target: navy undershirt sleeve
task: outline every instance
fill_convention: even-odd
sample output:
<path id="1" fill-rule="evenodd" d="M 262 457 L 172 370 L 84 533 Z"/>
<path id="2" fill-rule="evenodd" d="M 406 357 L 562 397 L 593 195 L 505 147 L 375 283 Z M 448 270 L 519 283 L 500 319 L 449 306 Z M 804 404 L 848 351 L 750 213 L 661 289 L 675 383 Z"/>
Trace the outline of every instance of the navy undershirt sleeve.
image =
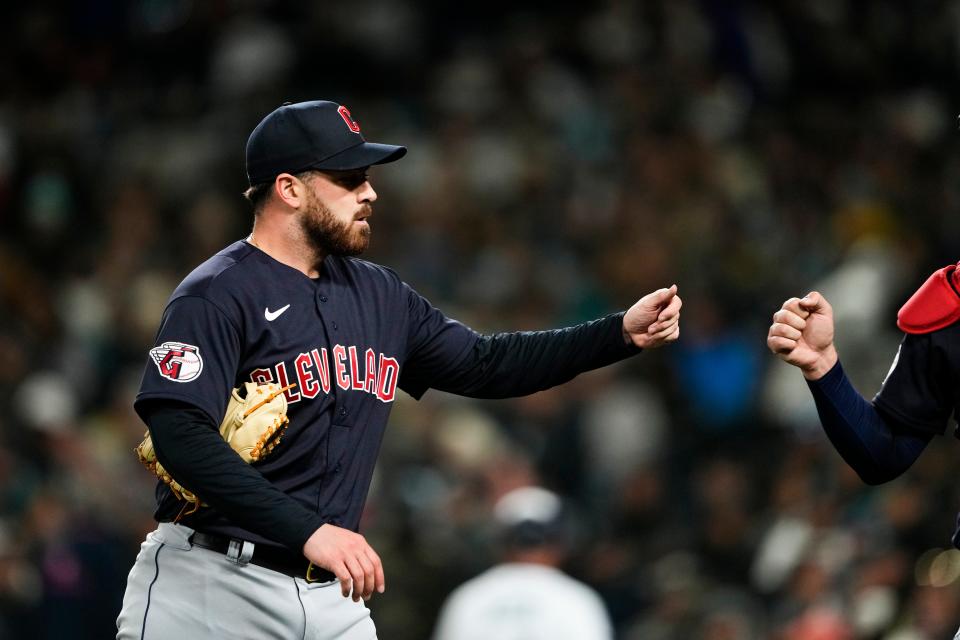
<path id="1" fill-rule="evenodd" d="M 641 349 L 624 341 L 622 312 L 567 328 L 541 331 L 525 331 L 483 335 L 457 321 L 448 318 L 405 283 L 402 287 L 407 299 L 408 323 L 407 357 L 399 379 L 399 387 L 418 400 L 430 388 L 476 398 L 502 398 L 526 395 L 569 381 L 578 374 L 614 363 L 639 353 Z"/>
<path id="2" fill-rule="evenodd" d="M 641 349 L 625 342 L 623 335 L 623 312 L 563 329 L 513 332 L 483 335 L 458 322 L 447 318 L 414 291 L 408 289 L 410 326 L 409 354 L 400 378 L 400 387 L 418 400 L 429 388 L 477 398 L 502 398 L 522 396 L 565 383 L 581 373 L 605 366 L 639 353 Z"/>
<path id="3" fill-rule="evenodd" d="M 813 395 L 823 428 L 836 450 L 867 484 L 878 484 L 889 481 L 903 473 L 919 456 L 935 434 L 914 429 L 899 421 L 889 413 L 879 411 L 876 407 L 860 395 L 852 385 L 839 362 L 824 376 L 816 381 L 807 381 Z"/>
<path id="4" fill-rule="evenodd" d="M 566 382 L 583 372 L 603 367 L 639 353 L 641 349 L 623 340 L 623 312 L 571 327 L 553 330 L 502 333 L 481 337 L 457 371 L 434 383 L 434 388 L 476 398 L 501 398 L 521 396 L 549 388 Z"/>
<path id="5" fill-rule="evenodd" d="M 203 410 L 183 402 L 153 399 L 143 402 L 141 413 L 149 427 L 157 459 L 178 482 L 194 493 L 204 502 L 235 524 L 299 552 L 308 538 L 324 523 L 323 519 L 275 487 L 236 453 L 223 439 Z M 182 521 L 189 525 L 191 521 L 187 518 Z"/>

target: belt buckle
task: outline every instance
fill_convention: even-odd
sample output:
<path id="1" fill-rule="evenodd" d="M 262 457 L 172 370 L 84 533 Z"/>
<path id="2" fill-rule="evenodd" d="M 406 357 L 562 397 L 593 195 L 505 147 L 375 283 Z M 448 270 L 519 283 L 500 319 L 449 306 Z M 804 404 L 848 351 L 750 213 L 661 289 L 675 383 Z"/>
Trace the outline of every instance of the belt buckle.
<path id="1" fill-rule="evenodd" d="M 312 577 L 312 573 L 315 568 L 317 568 L 314 563 L 310 562 L 305 576 L 305 581 L 308 583 L 319 582 L 321 578 L 317 577 Z"/>

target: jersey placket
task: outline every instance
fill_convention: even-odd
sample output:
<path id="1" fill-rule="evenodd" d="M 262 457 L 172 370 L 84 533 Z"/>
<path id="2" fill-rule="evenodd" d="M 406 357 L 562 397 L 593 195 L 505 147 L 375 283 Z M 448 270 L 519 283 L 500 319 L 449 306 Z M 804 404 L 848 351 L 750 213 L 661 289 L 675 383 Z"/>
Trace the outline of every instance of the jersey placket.
<path id="1" fill-rule="evenodd" d="M 346 418 L 347 412 L 336 377 L 336 357 L 334 353 L 334 346 L 339 343 L 338 336 L 340 329 L 338 321 L 334 316 L 334 306 L 329 297 L 331 287 L 329 265 L 316 282 L 315 301 L 317 312 L 324 334 L 330 359 L 330 395 L 329 399 L 332 403 L 332 413 L 327 428 L 324 451 L 318 453 L 323 457 L 320 461 L 324 468 L 323 476 L 318 484 L 316 509 L 319 514 L 326 518 L 330 515 L 324 512 L 325 506 L 321 501 L 332 476 L 339 474 L 341 470 L 339 462 L 331 466 L 329 459 L 330 440 L 335 436 L 336 425 Z M 341 524 L 336 517 L 329 522 L 337 527 Z"/>

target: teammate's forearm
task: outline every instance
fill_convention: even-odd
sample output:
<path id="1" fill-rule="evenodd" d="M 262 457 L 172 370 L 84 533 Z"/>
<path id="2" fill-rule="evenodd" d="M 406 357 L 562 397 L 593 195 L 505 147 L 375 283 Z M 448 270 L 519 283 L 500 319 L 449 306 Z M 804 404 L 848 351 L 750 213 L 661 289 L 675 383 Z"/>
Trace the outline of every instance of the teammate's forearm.
<path id="1" fill-rule="evenodd" d="M 204 413 L 187 405 L 165 406 L 157 405 L 151 408 L 147 417 L 156 454 L 159 461 L 176 480 L 199 496 L 201 500 L 237 525 L 299 551 L 313 532 L 323 524 L 323 520 L 275 487 L 256 470 L 243 461 L 223 439 Z"/>
<path id="2" fill-rule="evenodd" d="M 817 380 L 808 380 L 824 430 L 834 447 L 843 458 L 867 484 L 880 484 L 901 475 L 918 457 L 932 436 L 914 431 L 881 415 L 872 404 L 862 397 L 851 384 L 838 361 L 832 369 Z"/>
<path id="3" fill-rule="evenodd" d="M 566 382 L 583 372 L 606 366 L 640 352 L 640 348 L 625 344 L 622 333 L 623 312 L 572 327 L 548 331 L 503 333 L 483 337 L 474 348 L 474 364 L 458 374 L 436 384 L 434 388 L 479 398 L 501 398 L 525 395 Z"/>

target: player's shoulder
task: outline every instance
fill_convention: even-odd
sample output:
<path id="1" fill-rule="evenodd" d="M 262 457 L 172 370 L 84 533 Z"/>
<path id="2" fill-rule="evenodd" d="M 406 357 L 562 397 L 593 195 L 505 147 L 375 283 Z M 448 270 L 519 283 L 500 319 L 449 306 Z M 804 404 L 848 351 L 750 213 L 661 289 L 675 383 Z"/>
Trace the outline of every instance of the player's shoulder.
<path id="1" fill-rule="evenodd" d="M 185 277 L 175 290 L 171 297 L 171 301 L 178 298 L 188 296 L 194 296 L 206 298 L 213 297 L 233 289 L 233 281 L 238 277 L 242 277 L 243 266 L 250 263 L 249 257 L 254 253 L 253 247 L 242 241 L 237 241 L 217 253 L 199 265 Z"/>
<path id="2" fill-rule="evenodd" d="M 960 262 L 935 271 L 899 310 L 897 320 L 898 328 L 909 334 L 928 334 L 952 326 L 960 319 Z"/>
<path id="3" fill-rule="evenodd" d="M 392 269 L 383 265 L 355 257 L 327 258 L 332 262 L 336 262 L 347 278 L 366 281 L 370 283 L 391 287 L 397 287 L 403 283 L 397 273 Z"/>

